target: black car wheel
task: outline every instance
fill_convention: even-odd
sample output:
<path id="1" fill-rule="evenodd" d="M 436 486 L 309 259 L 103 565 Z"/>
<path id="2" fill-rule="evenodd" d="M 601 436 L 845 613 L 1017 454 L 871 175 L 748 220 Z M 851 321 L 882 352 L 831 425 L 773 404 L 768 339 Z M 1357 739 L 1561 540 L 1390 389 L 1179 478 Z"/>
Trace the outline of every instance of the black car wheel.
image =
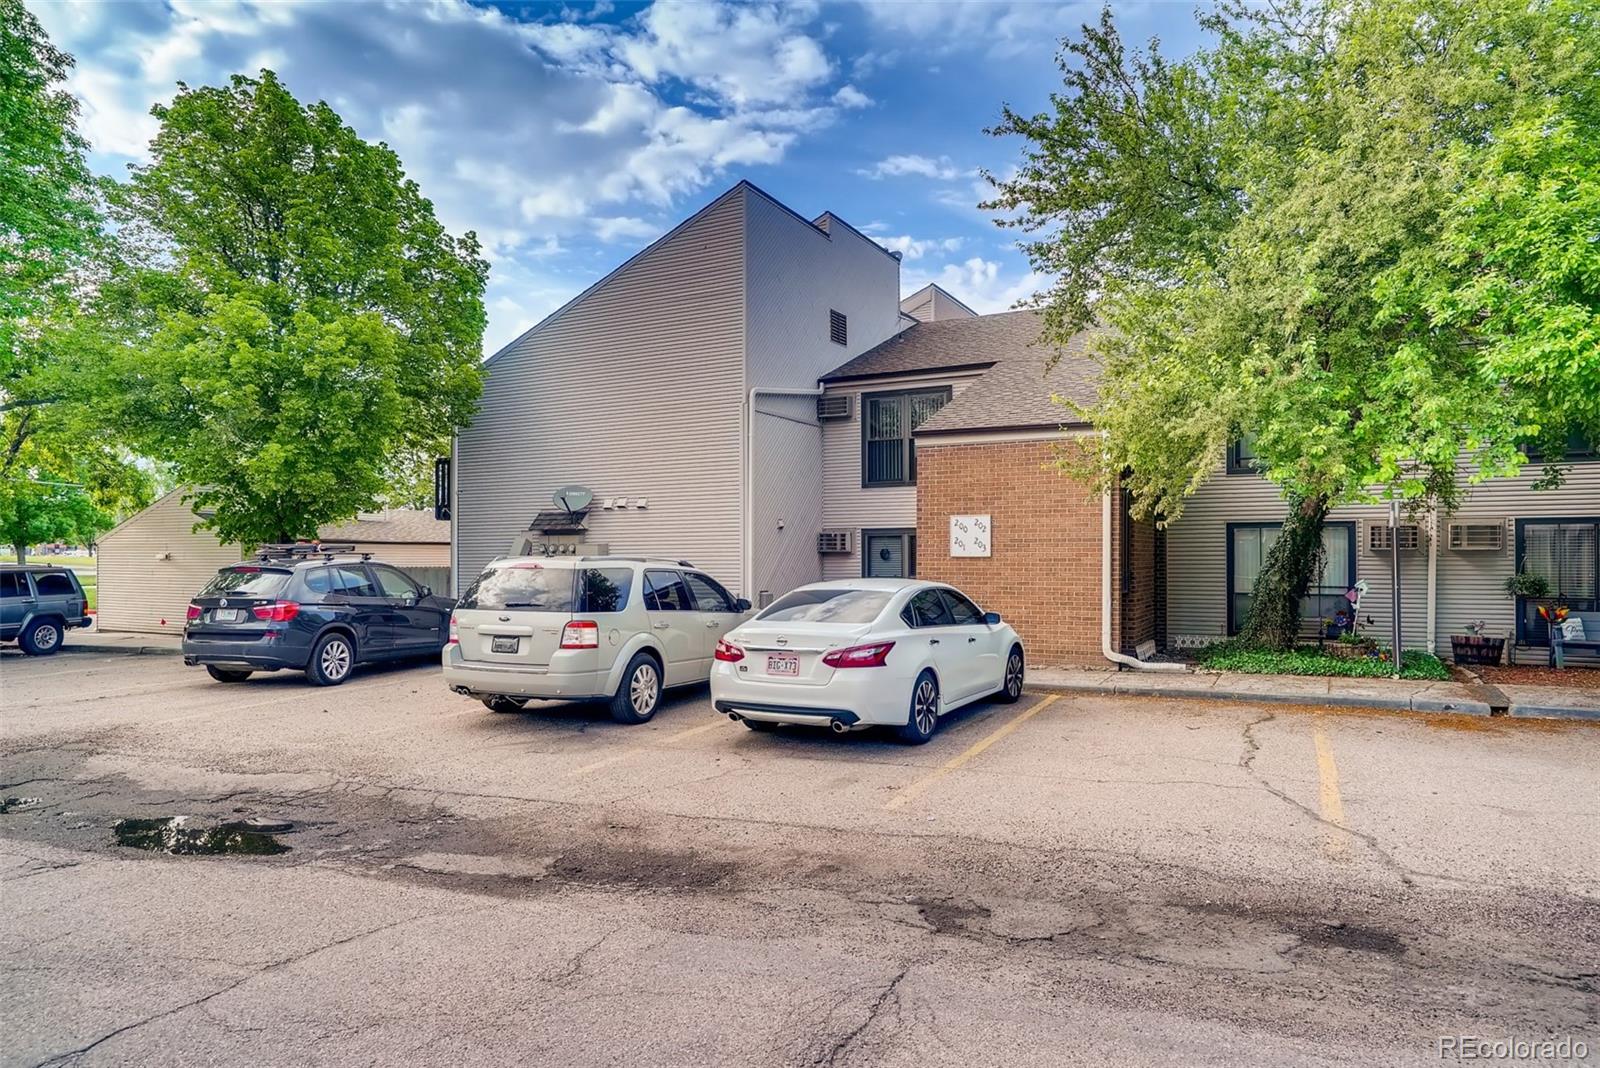
<path id="1" fill-rule="evenodd" d="M 353 640 L 341 632 L 332 632 L 319 639 L 313 649 L 305 670 L 308 680 L 317 686 L 332 686 L 341 684 L 349 677 L 355 664 L 356 652 Z"/>
<path id="2" fill-rule="evenodd" d="M 1020 699 L 1023 691 L 1025 676 L 1024 654 L 1020 646 L 1013 646 L 1007 657 L 1002 688 L 996 695 L 995 700 L 1004 703 L 1013 703 Z"/>
<path id="3" fill-rule="evenodd" d="M 940 700 L 938 683 L 931 671 L 923 671 L 914 684 L 908 714 L 908 722 L 896 730 L 899 740 L 908 744 L 924 744 L 931 738 L 937 728 Z"/>
<path id="4" fill-rule="evenodd" d="M 654 658 L 644 653 L 637 653 L 630 661 L 617 691 L 610 702 L 610 713 L 615 722 L 632 725 L 643 723 L 652 718 L 658 707 L 662 689 L 660 666 Z"/>
<path id="5" fill-rule="evenodd" d="M 19 646 L 25 654 L 33 656 L 43 656 L 55 654 L 62 645 L 63 627 L 59 622 L 53 619 L 35 619 L 21 633 L 18 640 Z"/>
<path id="6" fill-rule="evenodd" d="M 213 679 L 225 683 L 235 683 L 242 682 L 248 679 L 252 673 L 251 671 L 226 669 L 211 665 L 207 665 L 206 670 Z"/>
<path id="7" fill-rule="evenodd" d="M 500 713 L 511 713 L 522 711 L 526 706 L 526 700 L 505 695 L 490 695 L 482 698 L 482 702 L 491 712 Z"/>

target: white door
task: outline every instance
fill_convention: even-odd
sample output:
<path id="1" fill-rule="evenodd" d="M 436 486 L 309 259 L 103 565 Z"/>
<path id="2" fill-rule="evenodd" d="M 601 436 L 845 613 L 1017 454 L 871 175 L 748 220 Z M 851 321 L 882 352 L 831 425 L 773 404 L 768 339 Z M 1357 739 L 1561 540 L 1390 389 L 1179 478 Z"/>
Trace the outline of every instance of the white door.
<path id="1" fill-rule="evenodd" d="M 699 669 L 704 640 L 698 632 L 703 628 L 695 605 L 681 574 L 674 570 L 649 569 L 645 573 L 645 602 L 647 618 L 652 632 L 663 648 L 666 661 L 664 686 L 684 685 L 705 678 L 708 673 Z"/>
<path id="2" fill-rule="evenodd" d="M 977 696 L 995 692 L 1001 687 L 1003 680 L 1005 649 L 1000 648 L 1001 638 L 997 628 L 991 627 L 984 622 L 983 613 L 971 600 L 954 590 L 942 590 L 943 595 L 953 620 L 953 631 L 960 636 L 956 646 L 965 652 L 970 669 L 965 677 L 972 685 L 961 693 L 961 697 Z"/>
<path id="3" fill-rule="evenodd" d="M 908 607 L 916 637 L 912 640 L 926 645 L 939 678 L 942 705 L 948 709 L 976 689 L 972 677 L 976 658 L 961 628 L 957 627 L 947 602 L 937 587 L 920 591 L 909 600 Z"/>

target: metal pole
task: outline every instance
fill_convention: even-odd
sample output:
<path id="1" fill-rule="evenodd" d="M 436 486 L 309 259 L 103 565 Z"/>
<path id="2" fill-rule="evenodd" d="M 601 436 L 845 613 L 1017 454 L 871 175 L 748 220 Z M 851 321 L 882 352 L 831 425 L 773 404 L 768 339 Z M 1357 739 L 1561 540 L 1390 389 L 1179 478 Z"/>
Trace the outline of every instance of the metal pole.
<path id="1" fill-rule="evenodd" d="M 1391 553 L 1392 583 L 1392 639 L 1391 650 L 1393 677 L 1399 678 L 1401 670 L 1402 644 L 1401 599 L 1401 573 L 1399 527 L 1399 503 L 1397 499 L 1391 499 L 1389 527 Z"/>

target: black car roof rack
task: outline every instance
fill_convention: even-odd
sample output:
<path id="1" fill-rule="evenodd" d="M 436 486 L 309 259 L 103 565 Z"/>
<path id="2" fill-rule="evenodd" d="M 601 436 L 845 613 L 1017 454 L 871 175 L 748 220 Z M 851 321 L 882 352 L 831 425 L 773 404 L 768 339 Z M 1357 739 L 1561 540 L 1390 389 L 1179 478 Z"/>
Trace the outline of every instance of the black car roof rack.
<path id="1" fill-rule="evenodd" d="M 297 542 L 260 545 L 255 556 L 262 560 L 291 560 L 318 557 L 330 560 L 337 555 L 357 555 L 363 560 L 371 559 L 373 554 L 369 552 L 356 553 L 354 544 L 346 543 Z"/>

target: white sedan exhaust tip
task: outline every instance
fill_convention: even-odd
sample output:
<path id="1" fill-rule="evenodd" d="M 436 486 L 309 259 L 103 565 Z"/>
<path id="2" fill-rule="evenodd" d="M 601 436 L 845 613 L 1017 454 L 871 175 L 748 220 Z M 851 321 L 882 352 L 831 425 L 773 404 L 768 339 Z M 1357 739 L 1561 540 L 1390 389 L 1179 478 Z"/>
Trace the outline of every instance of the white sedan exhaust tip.
<path id="1" fill-rule="evenodd" d="M 850 728 L 842 721 L 835 719 L 831 725 L 831 730 L 837 734 L 843 734 L 848 732 Z"/>

